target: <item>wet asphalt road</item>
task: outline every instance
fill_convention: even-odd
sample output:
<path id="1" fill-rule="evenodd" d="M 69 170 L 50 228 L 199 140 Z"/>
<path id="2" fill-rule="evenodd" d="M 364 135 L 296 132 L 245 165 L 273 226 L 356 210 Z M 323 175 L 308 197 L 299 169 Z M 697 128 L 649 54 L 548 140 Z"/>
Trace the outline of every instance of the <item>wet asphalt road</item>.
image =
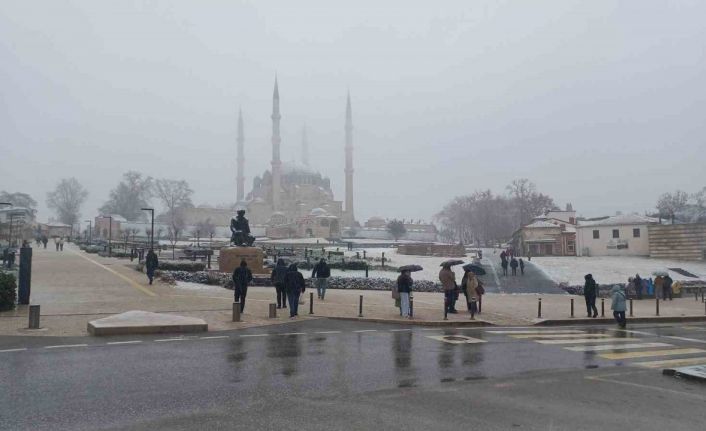
<path id="1" fill-rule="evenodd" d="M 502 328 L 468 329 L 433 329 L 321 320 L 180 338 L 160 336 L 95 338 L 0 337 L 0 350 L 27 349 L 0 353 L 0 429 L 65 430 L 98 429 L 180 430 L 195 429 L 370 429 L 439 430 L 468 428 L 494 430 L 518 429 L 533 430 L 560 429 L 587 430 L 623 427 L 644 430 L 701 430 L 705 419 L 706 385 L 661 376 L 661 370 L 636 368 L 631 361 L 602 359 L 593 352 L 568 351 L 560 345 L 547 345 L 498 333 Z M 706 348 L 706 325 L 676 326 L 635 326 L 636 333 L 614 331 L 613 326 L 579 327 L 589 334 L 603 334 L 618 338 L 634 338 L 635 342 L 668 342 L 678 348 Z M 453 336 L 449 341 L 479 341 L 472 344 L 451 344 L 432 337 Z"/>

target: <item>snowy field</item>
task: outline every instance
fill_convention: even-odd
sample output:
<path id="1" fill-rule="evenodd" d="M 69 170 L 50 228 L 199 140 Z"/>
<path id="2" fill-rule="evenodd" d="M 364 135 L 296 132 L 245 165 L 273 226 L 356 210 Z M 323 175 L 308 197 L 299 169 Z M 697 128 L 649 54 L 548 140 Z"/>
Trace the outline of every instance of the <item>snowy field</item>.
<path id="1" fill-rule="evenodd" d="M 666 260 L 643 257 L 614 256 L 605 256 L 601 257 L 533 257 L 531 263 L 546 273 L 557 283 L 567 283 L 571 285 L 583 285 L 585 274 L 591 273 L 596 281 L 601 284 L 614 283 L 626 283 L 629 277 L 639 274 L 643 277 L 650 277 L 652 272 L 669 268 L 682 268 L 706 281 L 706 263 L 702 262 Z M 697 280 L 672 271 L 668 271 L 673 280 Z"/>

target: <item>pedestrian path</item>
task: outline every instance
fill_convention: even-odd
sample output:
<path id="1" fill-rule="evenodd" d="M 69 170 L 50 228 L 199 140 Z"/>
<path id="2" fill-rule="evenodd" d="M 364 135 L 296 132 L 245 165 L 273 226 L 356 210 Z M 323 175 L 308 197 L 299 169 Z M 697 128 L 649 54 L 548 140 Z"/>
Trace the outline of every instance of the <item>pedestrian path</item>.
<path id="1" fill-rule="evenodd" d="M 572 352 L 592 353 L 597 358 L 645 368 L 656 368 L 706 364 L 706 350 L 699 348 L 689 348 L 676 346 L 672 344 L 654 340 L 660 335 L 645 332 L 620 330 L 605 330 L 601 332 L 582 330 L 558 330 L 546 329 L 544 330 L 508 330 L 486 331 L 489 333 L 503 335 L 519 340 L 532 341 L 539 344 L 556 346 Z M 675 339 L 680 337 L 665 336 L 664 338 Z M 675 359 L 664 359 L 677 356 L 681 358 Z"/>

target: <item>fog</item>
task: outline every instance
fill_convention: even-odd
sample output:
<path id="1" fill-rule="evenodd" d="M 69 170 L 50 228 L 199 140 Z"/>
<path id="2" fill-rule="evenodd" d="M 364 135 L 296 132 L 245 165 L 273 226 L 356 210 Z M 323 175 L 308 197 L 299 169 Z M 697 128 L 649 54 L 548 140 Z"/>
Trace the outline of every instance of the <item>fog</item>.
<path id="1" fill-rule="evenodd" d="M 39 220 L 49 218 L 45 195 L 63 177 L 75 176 L 90 192 L 82 217 L 93 217 L 126 170 L 136 170 L 152 176 L 187 180 L 195 191 L 194 204 L 235 202 L 236 117 L 242 108 L 245 125 L 246 194 L 254 177 L 269 168 L 273 83 L 278 75 L 282 117 L 282 160 L 301 161 L 301 128 L 307 124 L 311 165 L 330 178 L 337 200 L 344 199 L 344 119 L 346 95 L 350 89 L 353 110 L 356 217 L 361 223 L 371 216 L 430 219 L 452 197 L 483 188 L 501 192 L 513 178 L 527 177 L 561 206 L 571 202 L 580 215 L 593 216 L 652 209 L 659 194 L 676 189 L 695 191 L 703 187 L 706 143 L 706 2 L 698 1 L 406 1 L 281 1 L 277 2 L 195 1 L 136 2 L 118 1 L 7 1 L 0 2 L 0 189 L 28 192 L 39 202 Z"/>

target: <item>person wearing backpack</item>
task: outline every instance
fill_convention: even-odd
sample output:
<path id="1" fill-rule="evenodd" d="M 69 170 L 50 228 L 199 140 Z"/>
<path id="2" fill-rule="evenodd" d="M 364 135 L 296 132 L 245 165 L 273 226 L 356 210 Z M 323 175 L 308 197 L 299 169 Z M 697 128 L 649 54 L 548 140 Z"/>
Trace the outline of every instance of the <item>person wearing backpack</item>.
<path id="1" fill-rule="evenodd" d="M 286 264 L 284 260 L 280 258 L 272 272 L 271 276 L 271 280 L 275 286 L 277 299 L 277 309 L 287 308 L 287 293 L 286 295 L 284 280 L 287 272 L 287 268 Z"/>
<path id="2" fill-rule="evenodd" d="M 240 302 L 241 313 L 244 312 L 245 301 L 247 293 L 247 289 L 248 285 L 253 279 L 251 270 L 247 266 L 246 260 L 242 260 L 239 267 L 235 269 L 233 273 L 234 291 L 235 302 Z"/>
<path id="3" fill-rule="evenodd" d="M 284 283 L 285 288 L 289 301 L 290 318 L 295 318 L 298 314 L 299 296 L 305 291 L 305 282 L 302 274 L 298 271 L 297 264 L 293 263 L 289 267 L 285 276 Z"/>
<path id="4" fill-rule="evenodd" d="M 318 298 L 323 301 L 324 299 L 328 283 L 328 279 L 330 276 L 330 268 L 325 259 L 323 258 L 314 266 L 311 277 L 315 279 L 315 284 L 317 291 Z"/>

